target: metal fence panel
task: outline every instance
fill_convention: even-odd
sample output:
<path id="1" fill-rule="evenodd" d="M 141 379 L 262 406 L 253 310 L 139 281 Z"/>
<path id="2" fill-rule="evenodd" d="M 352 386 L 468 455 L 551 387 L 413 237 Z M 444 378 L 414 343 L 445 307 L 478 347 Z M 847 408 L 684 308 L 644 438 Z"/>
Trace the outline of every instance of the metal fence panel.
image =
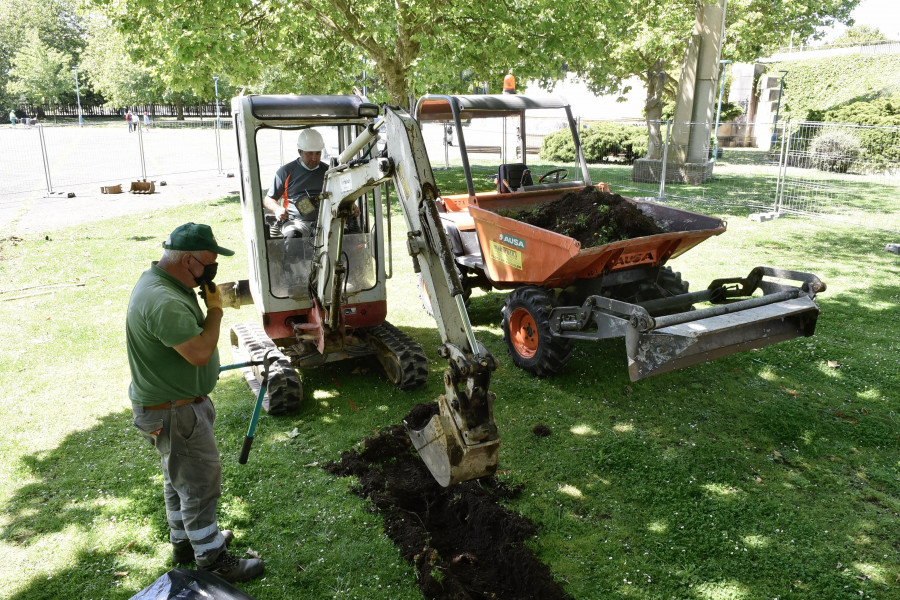
<path id="1" fill-rule="evenodd" d="M 124 124 L 120 127 L 87 126 L 83 127 L 41 126 L 46 144 L 47 164 L 53 192 L 65 191 L 71 187 L 90 184 L 104 185 L 118 183 L 124 180 L 135 180 L 141 176 L 141 149 L 138 133 L 129 133 Z"/>
<path id="2" fill-rule="evenodd" d="M 900 232 L 900 128 L 813 123 L 744 126 L 739 132 L 729 128 L 725 140 L 745 147 L 724 147 L 713 162 L 709 139 L 714 123 L 659 123 L 658 127 L 663 156 L 646 174 L 647 164 L 631 164 L 632 155 L 613 153 L 589 165 L 594 181 L 606 181 L 616 192 L 629 196 L 654 197 L 661 201 L 703 202 L 715 206 L 736 206 L 751 211 L 771 211 L 835 219 L 864 226 Z M 11 203 L 16 194 L 65 191 L 69 187 L 123 183 L 141 178 L 156 179 L 172 175 L 197 173 L 201 178 L 238 170 L 237 148 L 230 121 L 223 119 L 219 130 L 214 120 L 173 122 L 159 121 L 130 133 L 125 123 L 101 126 L 14 126 L 0 128 L 0 203 Z M 498 166 L 504 162 L 527 162 L 539 176 L 545 169 L 561 166 L 539 155 L 544 136 L 568 126 L 557 117 L 530 117 L 527 122 L 526 159 L 522 158 L 518 118 L 476 119 L 462 125 L 477 192 L 494 189 Z M 460 166 L 459 133 L 451 123 L 426 123 L 422 129 L 433 167 Z M 272 131 L 260 148 L 260 166 L 264 182 L 281 165 L 297 156 L 294 131 Z M 648 132 L 646 122 L 632 122 L 637 139 Z M 684 164 L 687 140 L 692 138 L 691 159 Z M 585 132 L 591 123 L 585 121 L 578 126 Z"/>
<path id="3" fill-rule="evenodd" d="M 21 125 L 7 127 L 0 128 L 0 203 L 8 201 L 7 196 L 23 192 L 38 192 L 46 189 L 46 181 L 44 171 L 39 128 Z"/>
<path id="4" fill-rule="evenodd" d="M 779 155 L 780 173 L 776 185 L 775 211 L 814 216 L 874 228 L 900 232 L 900 128 L 812 122 L 788 123 L 779 133 Z"/>

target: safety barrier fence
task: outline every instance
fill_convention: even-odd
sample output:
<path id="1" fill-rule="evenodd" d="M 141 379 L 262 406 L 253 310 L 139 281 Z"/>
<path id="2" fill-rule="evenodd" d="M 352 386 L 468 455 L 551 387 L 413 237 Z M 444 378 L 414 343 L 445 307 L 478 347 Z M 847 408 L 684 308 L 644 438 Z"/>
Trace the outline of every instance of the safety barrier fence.
<path id="1" fill-rule="evenodd" d="M 789 123 L 724 126 L 719 130 L 721 142 L 746 146 L 717 148 L 709 140 L 715 124 L 662 122 L 653 123 L 661 147 L 655 162 L 640 158 L 632 164 L 624 151 L 590 164 L 593 181 L 605 181 L 618 193 L 667 201 L 699 202 L 723 206 L 737 206 L 753 211 L 807 215 L 900 232 L 900 132 L 897 128 L 815 123 Z M 178 174 L 195 174 L 197 179 L 237 172 L 238 162 L 234 131 L 226 118 L 218 128 L 214 120 L 178 122 L 158 121 L 147 128 L 141 123 L 130 133 L 125 124 L 72 126 L 5 126 L 0 129 L 0 208 L 25 194 L 58 194 L 79 186 L 102 186 L 144 179 L 151 180 Z M 501 162 L 522 162 L 517 118 L 494 120 L 474 120 L 462 129 L 478 189 L 490 189 Z M 428 153 L 435 169 L 460 165 L 459 132 L 443 122 L 423 126 Z M 560 118 L 538 117 L 527 121 L 526 160 L 540 174 L 543 167 L 562 166 L 539 155 L 544 136 L 567 126 Z M 268 132 L 279 140 L 260 145 L 260 169 L 268 174 L 297 155 L 295 132 Z M 619 122 L 635 129 L 635 139 L 647 140 L 648 124 L 643 121 Z M 578 121 L 581 132 L 587 132 L 593 121 Z M 684 144 L 693 134 L 694 144 L 688 149 Z"/>
<path id="2" fill-rule="evenodd" d="M 659 201 L 695 203 L 737 207 L 753 212 L 801 215 L 840 221 L 865 227 L 900 232 L 900 128 L 823 123 L 760 123 L 720 125 L 717 138 L 715 123 L 618 121 L 620 125 L 635 128 L 635 139 L 647 140 L 651 129 L 657 132 L 660 148 L 655 161 L 642 158 L 633 162 L 626 149 L 589 162 L 593 181 L 606 181 L 615 192 L 628 196 L 650 197 Z M 502 125 L 474 120 L 462 129 L 478 190 L 491 188 L 499 163 L 521 161 L 517 119 L 508 118 L 504 137 Z M 457 131 L 448 123 L 427 125 L 423 128 L 433 166 L 440 168 L 461 164 Z M 539 154 L 544 136 L 568 125 L 553 119 L 530 119 L 526 124 L 527 162 L 538 174 L 559 164 Z M 595 121 L 578 121 L 583 143 L 588 146 L 586 133 Z M 501 140 L 506 139 L 506 148 L 500 148 Z M 639 157 L 647 150 L 642 146 Z"/>
<path id="3" fill-rule="evenodd" d="M 35 126 L 19 125 L 0 128 L 0 204 L 11 201 L 17 196 L 30 193 L 59 194 L 86 185 L 102 186 L 137 180 L 149 180 L 182 173 L 202 173 L 219 174 L 227 170 L 236 171 L 237 153 L 230 122 L 223 119 L 219 129 L 214 120 L 205 122 L 154 122 L 148 127 L 141 122 L 129 127 L 124 123 L 113 125 L 56 126 L 40 124 Z"/>

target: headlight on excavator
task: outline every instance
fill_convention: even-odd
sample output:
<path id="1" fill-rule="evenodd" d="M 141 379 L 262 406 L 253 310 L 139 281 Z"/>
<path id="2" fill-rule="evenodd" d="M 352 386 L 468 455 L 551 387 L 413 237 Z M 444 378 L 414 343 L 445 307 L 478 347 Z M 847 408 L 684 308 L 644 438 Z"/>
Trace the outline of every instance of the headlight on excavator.
<path id="1" fill-rule="evenodd" d="M 365 117 L 374 118 L 379 116 L 379 109 L 378 105 L 369 103 L 364 103 L 359 105 L 358 112 L 358 117 Z"/>

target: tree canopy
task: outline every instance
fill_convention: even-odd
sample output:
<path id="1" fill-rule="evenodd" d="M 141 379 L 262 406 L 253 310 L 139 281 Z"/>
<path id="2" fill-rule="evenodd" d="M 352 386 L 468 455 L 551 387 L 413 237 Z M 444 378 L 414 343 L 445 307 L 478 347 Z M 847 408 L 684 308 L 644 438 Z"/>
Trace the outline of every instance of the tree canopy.
<path id="1" fill-rule="evenodd" d="M 860 43 L 886 41 L 888 37 L 876 27 L 861 25 L 848 28 L 843 34 L 834 40 L 833 45 L 838 46 L 860 44 Z"/>
<path id="2" fill-rule="evenodd" d="M 403 104 L 425 92 L 466 93 L 487 87 L 496 92 L 505 74 L 512 72 L 520 82 L 535 81 L 547 89 L 571 72 L 597 93 L 622 91 L 623 82 L 636 74 L 646 81 L 650 67 L 659 60 L 669 75 L 666 91 L 673 96 L 681 63 L 699 3 L 713 0 L 594 0 L 506 0 L 497 3 L 474 0 L 196 0 L 87 0 L 85 14 L 74 10 L 76 0 L 8 0 L 0 5 L 0 17 L 7 26 L 0 31 L 0 94 L 11 92 L 6 82 L 15 71 L 18 91 L 27 87 L 31 96 L 39 82 L 22 78 L 35 70 L 14 64 L 36 54 L 50 61 L 78 63 L 84 94 L 91 88 L 101 91 L 109 102 L 122 105 L 187 95 L 210 99 L 213 94 L 213 77 L 218 77 L 220 98 L 240 88 L 262 93 L 347 93 L 354 87 L 367 87 L 373 100 Z M 861 0 L 728 0 L 723 58 L 744 62 L 772 52 L 793 36 L 805 42 L 815 38 L 818 28 L 839 22 L 849 23 L 850 12 Z M 100 10 L 105 21 L 89 13 Z M 39 45 L 28 36 L 35 31 Z"/>
<path id="3" fill-rule="evenodd" d="M 74 100 L 74 76 L 67 71 L 73 66 L 83 47 L 83 23 L 76 10 L 74 0 L 4 0 L 0 5 L 0 61 L 0 102 L 11 105 L 15 104 L 20 94 L 33 99 L 66 97 L 64 81 L 72 80 L 68 94 Z M 59 61 L 67 61 L 63 69 L 68 72 L 63 75 Z M 11 78 L 14 82 L 10 89 Z"/>
<path id="4" fill-rule="evenodd" d="M 172 89 L 200 88 L 215 75 L 257 91 L 310 93 L 345 92 L 360 82 L 362 72 L 376 73 L 382 100 L 405 104 L 410 95 L 439 90 L 460 92 L 486 81 L 498 86 L 504 74 L 511 71 L 522 80 L 537 80 L 549 84 L 561 78 L 566 61 L 585 62 L 624 27 L 621 0 L 605 0 L 585 3 L 578 0 L 521 0 L 511 3 L 464 0 L 425 2 L 414 0 L 298 0 L 250 0 L 161 3 L 156 0 L 96 0 L 126 36 L 132 55 L 147 63 Z"/>

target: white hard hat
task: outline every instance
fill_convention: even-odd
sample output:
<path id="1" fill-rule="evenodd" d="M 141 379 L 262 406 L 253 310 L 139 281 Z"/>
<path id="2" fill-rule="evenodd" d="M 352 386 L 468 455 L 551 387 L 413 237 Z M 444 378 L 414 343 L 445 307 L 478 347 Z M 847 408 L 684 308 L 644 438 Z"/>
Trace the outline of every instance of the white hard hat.
<path id="1" fill-rule="evenodd" d="M 302 151 L 311 152 L 322 152 L 325 148 L 323 137 L 319 132 L 313 129 L 305 129 L 298 135 L 297 148 Z"/>

